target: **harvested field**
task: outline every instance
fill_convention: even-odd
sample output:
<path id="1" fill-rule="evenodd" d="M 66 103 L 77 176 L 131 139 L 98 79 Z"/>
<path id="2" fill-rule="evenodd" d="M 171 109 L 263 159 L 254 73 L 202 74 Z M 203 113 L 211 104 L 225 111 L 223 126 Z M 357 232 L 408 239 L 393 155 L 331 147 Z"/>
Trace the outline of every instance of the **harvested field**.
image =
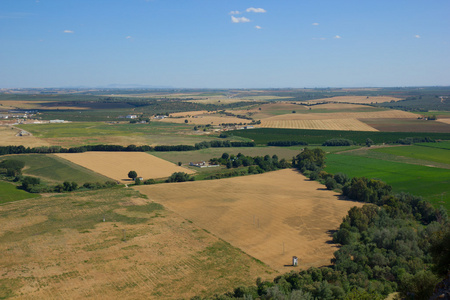
<path id="1" fill-rule="evenodd" d="M 445 122 L 431 121 L 421 120 L 417 119 L 386 119 L 381 118 L 377 119 L 359 119 L 368 125 L 373 127 L 380 131 L 387 132 L 437 132 L 446 133 L 450 132 L 450 121 L 447 125 Z"/>
<path id="2" fill-rule="evenodd" d="M 190 174 L 194 173 L 194 171 L 181 167 L 149 154 L 141 152 L 86 152 L 84 153 L 64 153 L 54 154 L 60 157 L 82 166 L 86 168 L 108 177 L 124 183 L 130 182 L 130 180 L 127 176 L 128 172 L 132 170 L 136 171 L 139 176 L 145 179 L 156 178 L 161 178 L 170 176 L 173 172 L 184 172 Z"/>
<path id="3" fill-rule="evenodd" d="M 203 110 L 205 111 L 188 111 L 184 112 L 172 113 L 169 115 L 172 117 L 179 117 L 196 116 L 206 114 L 214 113 L 215 112 L 210 112 Z"/>
<path id="4" fill-rule="evenodd" d="M 272 128 L 284 128 L 311 129 L 334 130 L 369 131 L 376 131 L 378 130 L 360 121 L 360 119 L 376 119 L 380 118 L 387 119 L 417 119 L 417 115 L 407 112 L 395 110 L 388 110 L 386 111 L 352 112 L 319 113 L 301 114 L 289 114 L 276 116 L 268 118 L 262 120 L 261 127 Z"/>
<path id="5" fill-rule="evenodd" d="M 313 266 L 329 265 L 337 246 L 330 243 L 332 230 L 337 229 L 350 208 L 354 206 L 362 206 L 362 204 L 350 201 L 340 200 L 338 195 L 334 192 L 326 190 L 324 186 L 314 181 L 310 181 L 294 170 L 288 169 L 263 174 L 219 180 L 179 183 L 167 185 L 139 186 L 135 188 L 145 194 L 152 200 L 161 204 L 217 236 L 267 264 L 272 268 L 282 272 L 290 271 L 291 260 L 294 255 L 300 258 L 300 268 L 304 269 Z"/>
<path id="6" fill-rule="evenodd" d="M 450 118 L 440 118 L 438 119 L 437 120 L 437 121 L 445 124 L 449 124 L 450 126 Z"/>
<path id="7" fill-rule="evenodd" d="M 17 146 L 22 145 L 26 147 L 50 146 L 51 145 L 47 142 L 31 135 L 18 136 L 21 130 L 11 126 L 0 126 L 0 146 L 4 146 L 13 145 Z"/>
<path id="8" fill-rule="evenodd" d="M 281 128 L 304 129 L 332 130 L 364 131 L 376 131 L 378 130 L 356 119 L 325 119 L 321 120 L 263 120 L 260 127 L 271 128 Z"/>
<path id="9" fill-rule="evenodd" d="M 400 98 L 399 98 L 387 96 L 375 96 L 371 97 L 365 96 L 339 96 L 335 97 L 327 98 L 316 99 L 308 101 L 307 100 L 308 103 L 327 102 L 335 102 L 356 103 L 363 103 L 367 104 L 374 103 L 381 103 L 393 101 L 399 101 L 404 99 Z"/>
<path id="10" fill-rule="evenodd" d="M 275 271 L 263 265 L 237 249 L 202 230 L 171 211 L 138 196 L 135 191 L 126 188 L 55 195 L 35 200 L 26 200 L 0 206 L 0 298 L 41 299 L 188 299 L 196 295 L 207 296 L 224 293 L 239 285 L 253 285 L 257 277 L 268 279 L 276 275 Z"/>

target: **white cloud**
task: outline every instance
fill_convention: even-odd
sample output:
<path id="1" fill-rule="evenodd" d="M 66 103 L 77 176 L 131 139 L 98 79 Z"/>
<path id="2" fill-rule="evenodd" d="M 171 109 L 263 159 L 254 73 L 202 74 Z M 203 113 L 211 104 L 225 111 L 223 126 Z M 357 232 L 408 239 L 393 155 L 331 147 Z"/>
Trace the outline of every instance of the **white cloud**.
<path id="1" fill-rule="evenodd" d="M 419 35 L 415 35 L 415 38 L 421 38 L 421 36 Z"/>
<path id="2" fill-rule="evenodd" d="M 318 26 L 320 24 L 318 23 L 312 23 L 313 26 Z"/>
<path id="3" fill-rule="evenodd" d="M 258 25 L 256 25 L 255 28 L 259 30 L 263 28 L 262 27 Z"/>
<path id="4" fill-rule="evenodd" d="M 74 31 L 70 30 L 64 30 L 63 33 L 74 33 Z"/>
<path id="5" fill-rule="evenodd" d="M 341 39 L 342 37 L 338 35 L 337 35 L 333 38 L 337 39 Z"/>
<path id="6" fill-rule="evenodd" d="M 262 8 L 258 8 L 250 7 L 251 8 L 247 8 L 246 11 L 247 12 L 261 13 L 265 13 L 266 11 L 266 10 Z"/>
<path id="7" fill-rule="evenodd" d="M 243 17 L 237 17 L 231 16 L 232 23 L 244 23 L 249 22 L 251 21 L 247 18 Z"/>
<path id="8" fill-rule="evenodd" d="M 132 39 L 132 37 L 131 36 L 127 36 L 126 39 Z"/>
<path id="9" fill-rule="evenodd" d="M 237 15 L 242 13 L 239 11 L 232 11 L 228 14 L 233 15 Z"/>

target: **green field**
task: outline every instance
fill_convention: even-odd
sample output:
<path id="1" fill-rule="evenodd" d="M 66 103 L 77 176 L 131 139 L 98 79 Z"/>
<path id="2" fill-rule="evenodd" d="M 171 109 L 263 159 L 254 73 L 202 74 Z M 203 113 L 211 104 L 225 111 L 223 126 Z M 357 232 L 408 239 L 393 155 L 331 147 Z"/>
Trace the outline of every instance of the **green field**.
<path id="1" fill-rule="evenodd" d="M 429 147 L 445 149 L 450 150 L 450 141 L 442 141 L 444 142 L 432 143 L 421 143 L 415 144 L 419 146 Z"/>
<path id="2" fill-rule="evenodd" d="M 395 192 L 405 192 L 420 196 L 436 205 L 443 205 L 450 211 L 450 195 L 449 191 L 450 181 L 450 170 L 446 169 L 436 168 L 418 165 L 408 164 L 358 156 L 338 154 L 328 154 L 327 158 L 325 171 L 335 174 L 341 172 L 346 174 L 350 177 L 363 177 L 378 179 L 390 184 Z"/>
<path id="3" fill-rule="evenodd" d="M 257 128 L 259 129 L 229 131 L 229 134 L 247 138 L 253 140 L 258 144 L 266 144 L 271 141 L 304 141 L 310 144 L 321 144 L 329 139 L 338 138 L 350 139 L 360 144 L 365 144 L 366 139 L 369 138 L 378 144 L 385 143 L 393 143 L 402 138 L 413 137 L 428 137 L 434 139 L 450 140 L 450 133 L 436 133 L 414 132 L 376 132 L 354 131 L 313 130 L 299 129 L 285 129 L 263 128 Z"/>
<path id="4" fill-rule="evenodd" d="M 45 182 L 50 183 L 69 181 L 70 182 L 77 182 L 79 185 L 87 182 L 104 182 L 112 179 L 104 176 L 51 154 L 21 154 L 19 155 L 11 155 L 2 157 L 2 159 L 11 159 L 25 161 L 25 167 L 23 170 L 23 175 L 29 175 L 38 177 Z"/>
<path id="5" fill-rule="evenodd" d="M 0 181 L 0 204 L 1 204 L 14 201 L 26 199 L 39 197 L 40 195 L 36 194 L 32 194 L 25 191 L 19 189 L 14 185 L 13 184 L 2 181 Z"/>
<path id="6" fill-rule="evenodd" d="M 149 124 L 132 124 L 128 123 L 112 124 L 101 122 L 74 122 L 72 123 L 40 124 L 33 124 L 21 125 L 20 128 L 30 132 L 37 137 L 42 138 L 82 137 L 113 136 L 126 136 L 135 135 L 158 134 L 175 134 L 179 131 L 185 129 L 192 129 L 192 126 L 182 124 L 178 124 L 158 122 L 152 122 Z"/>
<path id="7" fill-rule="evenodd" d="M 424 160 L 441 163 L 448 164 L 450 165 L 450 148 L 448 151 L 447 149 L 430 147 L 414 145 L 414 146 L 389 147 L 385 148 L 374 149 L 370 151 L 375 151 L 383 153 L 391 154 L 392 155 L 409 157 L 415 159 Z"/>

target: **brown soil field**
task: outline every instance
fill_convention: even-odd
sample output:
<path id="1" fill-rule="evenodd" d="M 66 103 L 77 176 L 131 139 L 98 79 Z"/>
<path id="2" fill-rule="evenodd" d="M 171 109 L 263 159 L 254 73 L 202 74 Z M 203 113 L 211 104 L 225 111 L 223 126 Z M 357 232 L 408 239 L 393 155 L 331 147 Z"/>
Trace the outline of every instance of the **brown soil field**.
<path id="1" fill-rule="evenodd" d="M 437 119 L 437 121 L 445 124 L 450 124 L 450 118 L 441 118 Z"/>
<path id="2" fill-rule="evenodd" d="M 417 119 L 417 115 L 413 113 L 403 111 L 395 110 L 387 110 L 385 111 L 359 112 L 346 112 L 324 113 L 298 114 L 291 114 L 275 116 L 270 118 L 265 119 L 264 121 L 275 120 L 316 120 L 339 119 L 374 119 L 378 118 L 387 119 Z"/>
<path id="3" fill-rule="evenodd" d="M 16 136 L 21 130 L 11 126 L 0 126 L 0 146 L 4 146 L 13 145 L 17 146 L 22 145 L 26 147 L 48 146 L 50 145 L 47 141 L 37 138 L 33 136 Z"/>
<path id="4" fill-rule="evenodd" d="M 218 180 L 178 183 L 167 185 L 141 186 L 136 189 L 154 201 L 162 204 L 169 209 L 192 221 L 196 225 L 207 230 L 216 236 L 228 242 L 280 272 L 287 272 L 291 270 L 292 256 L 299 256 L 299 267 L 303 269 L 313 266 L 329 265 L 337 246 L 331 243 L 331 232 L 337 229 L 350 208 L 354 206 L 361 206 L 363 204 L 340 199 L 336 192 L 325 190 L 324 186 L 314 181 L 310 181 L 293 169 L 288 169 L 256 175 Z"/>
<path id="5" fill-rule="evenodd" d="M 374 128 L 380 131 L 389 132 L 440 132 L 445 133 L 450 132 L 450 123 L 447 124 L 436 121 L 429 121 L 414 119 L 361 119 L 361 121 Z"/>
<path id="6" fill-rule="evenodd" d="M 141 152 L 87 152 L 83 153 L 60 153 L 55 155 L 68 160 L 103 175 L 125 183 L 132 181 L 127 176 L 128 172 L 132 170 L 136 171 L 139 177 L 143 177 L 144 179 L 169 177 L 173 172 L 184 172 L 190 174 L 195 173 L 194 171 L 184 168 L 149 154 Z"/>
<path id="7" fill-rule="evenodd" d="M 337 102 L 358 103 L 365 103 L 369 104 L 373 102 L 374 103 L 382 103 L 386 102 L 404 100 L 401 98 L 386 96 L 376 96 L 372 97 L 362 96 L 338 96 L 336 97 L 326 98 L 316 99 L 308 101 L 307 100 L 308 103 L 327 102 Z"/>
<path id="8" fill-rule="evenodd" d="M 256 278 L 270 279 L 277 275 L 275 271 L 174 213 L 165 209 L 152 210 L 151 201 L 142 198 L 133 190 L 124 188 L 50 196 L 34 200 L 25 200 L 0 206 L 0 293 L 0 298 L 33 299 L 188 299 L 196 295 L 207 296 L 224 293 L 237 286 L 254 284 Z"/>
<path id="9" fill-rule="evenodd" d="M 157 122 L 162 122 L 177 123 L 184 124 L 186 119 L 189 121 L 189 124 L 204 125 L 210 124 L 213 125 L 218 125 L 224 123 L 250 123 L 251 121 L 250 120 L 242 119 L 235 117 L 224 116 L 216 115 L 205 114 L 203 115 L 198 115 L 193 117 L 185 118 L 166 118 L 162 120 L 161 120 Z"/>
<path id="10" fill-rule="evenodd" d="M 304 129 L 331 130 L 363 131 L 378 131 L 378 130 L 356 119 L 324 119 L 320 120 L 263 120 L 260 127 L 271 128 L 281 128 Z"/>

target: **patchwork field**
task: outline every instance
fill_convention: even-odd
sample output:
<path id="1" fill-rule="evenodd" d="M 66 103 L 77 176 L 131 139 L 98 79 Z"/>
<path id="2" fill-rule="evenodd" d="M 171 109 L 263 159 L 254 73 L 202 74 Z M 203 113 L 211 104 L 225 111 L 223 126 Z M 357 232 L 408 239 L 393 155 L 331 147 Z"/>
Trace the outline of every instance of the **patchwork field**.
<path id="1" fill-rule="evenodd" d="M 49 143 L 41 139 L 35 137 L 31 135 L 23 136 L 17 136 L 21 130 L 11 126 L 0 126 L 0 146 L 4 146 L 13 145 L 17 146 L 22 145 L 29 147 L 49 146 Z"/>
<path id="2" fill-rule="evenodd" d="M 202 125 L 218 125 L 224 123 L 249 123 L 252 121 L 248 120 L 230 116 L 220 115 L 202 114 L 184 118 L 166 118 L 157 122 L 164 122 L 171 123 L 184 124 L 187 119 L 189 124 Z"/>
<path id="3" fill-rule="evenodd" d="M 184 172 L 190 174 L 194 173 L 194 171 L 181 167 L 149 154 L 141 152 L 86 152 L 84 153 L 64 153 L 54 154 L 56 155 L 86 168 L 108 177 L 124 183 L 130 182 L 130 180 L 127 176 L 128 172 L 132 170 L 136 171 L 139 177 L 143 177 L 144 179 L 169 177 L 173 172 Z"/>
<path id="4" fill-rule="evenodd" d="M 358 120 L 370 118 L 375 119 L 379 118 L 398 119 L 402 118 L 407 119 L 417 119 L 417 115 L 408 112 L 393 110 L 389 110 L 387 111 L 349 112 L 321 113 L 300 114 L 294 113 L 267 118 L 262 120 L 261 127 L 272 128 L 312 129 L 331 130 L 369 131 L 376 131 L 378 130 Z"/>
<path id="5" fill-rule="evenodd" d="M 44 182 L 52 184 L 57 183 L 61 183 L 65 181 L 71 182 L 75 182 L 81 185 L 87 182 L 104 182 L 112 179 L 101 175 L 100 174 L 52 154 L 20 154 L 18 155 L 9 155 L 0 157 L 0 161 L 4 159 L 10 159 L 19 160 L 25 162 L 25 167 L 22 171 L 24 175 L 39 177 Z"/>
<path id="6" fill-rule="evenodd" d="M 145 194 L 152 200 L 161 204 L 236 247 L 267 264 L 272 268 L 282 272 L 291 271 L 291 260 L 294 255 L 299 257 L 301 269 L 313 266 L 329 265 L 337 245 L 330 244 L 331 232 L 338 227 L 348 210 L 354 206 L 359 206 L 363 204 L 339 199 L 336 193 L 324 189 L 323 185 L 308 180 L 292 168 L 258 175 L 218 180 L 189 182 L 165 185 L 140 186 L 135 188 Z"/>
<path id="7" fill-rule="evenodd" d="M 317 99 L 308 101 L 308 103 L 327 102 L 336 102 L 357 103 L 363 103 L 367 104 L 374 103 L 379 103 L 403 100 L 402 98 L 393 97 L 389 96 L 336 96 L 338 97 L 325 98 Z"/>
<path id="8" fill-rule="evenodd" d="M 258 276 L 267 279 L 274 277 L 276 272 L 223 241 L 215 237 L 158 204 L 139 197 L 135 191 L 126 188 L 57 195 L 0 205 L 0 293 L 0 298 L 45 299 L 188 299 L 196 295 L 209 296 L 226 292 L 236 286 L 253 284 Z"/>
<path id="9" fill-rule="evenodd" d="M 311 120 L 275 120 L 267 119 L 262 121 L 260 127 L 265 128 L 276 128 L 299 129 L 305 129 L 328 130 L 337 130 L 360 131 L 376 131 L 378 130 L 356 119 L 333 119 Z"/>

